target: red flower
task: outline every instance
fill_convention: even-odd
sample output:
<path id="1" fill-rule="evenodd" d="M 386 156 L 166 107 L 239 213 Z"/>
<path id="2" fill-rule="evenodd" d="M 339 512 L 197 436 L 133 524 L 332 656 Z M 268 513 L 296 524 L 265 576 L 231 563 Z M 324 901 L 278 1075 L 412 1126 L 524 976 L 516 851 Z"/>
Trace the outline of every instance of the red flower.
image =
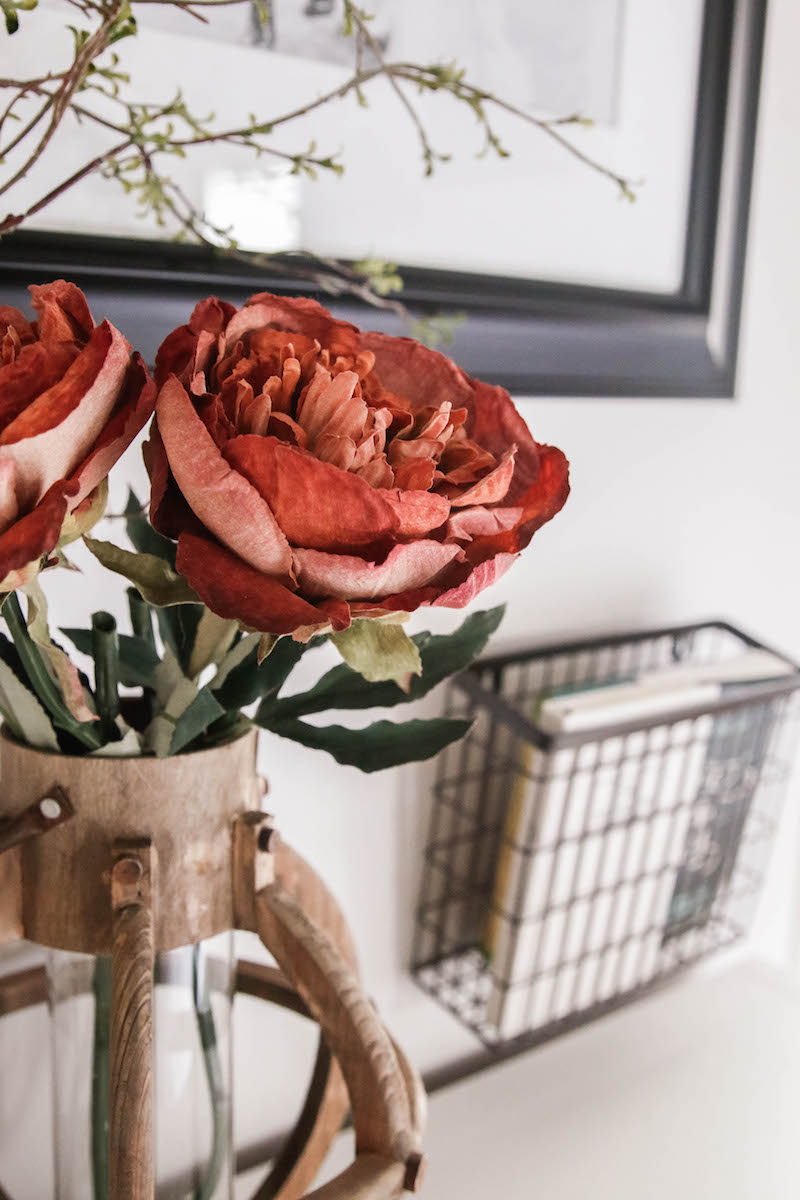
<path id="1" fill-rule="evenodd" d="M 73 285 L 62 280 L 29 288 L 38 320 L 31 323 L 14 307 L 0 306 L 0 591 L 7 592 L 29 581 L 38 571 L 40 560 L 57 546 L 68 513 L 79 519 L 113 465 L 147 421 L 154 407 L 155 387 L 139 355 L 133 354 L 125 338 L 107 321 L 95 326 L 82 291 Z"/>
<path id="2" fill-rule="evenodd" d="M 265 632 L 307 637 L 317 629 L 346 627 L 352 618 L 431 605 L 461 607 L 506 571 L 538 527 L 559 511 L 568 494 L 568 466 L 562 451 L 535 443 L 505 390 L 469 379 L 451 360 L 409 339 L 364 332 L 334 318 L 315 301 L 258 294 L 239 310 L 213 297 L 197 306 L 189 324 L 174 330 L 162 344 L 156 361 L 157 417 L 146 453 L 152 484 L 151 521 L 159 531 L 178 540 L 177 567 L 211 610 Z"/>

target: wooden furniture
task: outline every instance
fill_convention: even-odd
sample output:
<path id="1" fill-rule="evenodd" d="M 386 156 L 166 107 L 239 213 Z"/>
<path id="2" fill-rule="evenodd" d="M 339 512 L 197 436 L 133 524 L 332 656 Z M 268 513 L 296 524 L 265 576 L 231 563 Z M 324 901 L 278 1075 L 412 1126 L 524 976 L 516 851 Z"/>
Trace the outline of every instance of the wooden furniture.
<path id="1" fill-rule="evenodd" d="M 109 1155 L 111 1200 L 153 1200 L 152 998 L 154 954 L 235 928 L 255 931 L 281 969 L 267 974 L 252 964 L 239 966 L 239 987 L 268 999 L 279 995 L 307 1011 L 320 1025 L 322 1067 L 292 1139 L 291 1155 L 279 1165 L 281 1180 L 256 1194 L 294 1200 L 310 1185 L 349 1107 L 356 1134 L 356 1160 L 334 1180 L 307 1196 L 316 1200 L 380 1200 L 418 1189 L 422 1178 L 421 1138 L 425 1105 L 420 1079 L 392 1041 L 360 985 L 354 947 L 342 913 L 320 878 L 279 836 L 259 807 L 261 789 L 255 769 L 255 733 L 227 746 L 171 759 L 72 758 L 36 751 L 0 737 L 3 796 L 0 817 L 0 942 L 22 937 L 60 949 L 112 956 L 111 1074 Z M 25 972 L 0 982 L 0 1013 L 32 1001 L 44 985 L 40 976 Z"/>

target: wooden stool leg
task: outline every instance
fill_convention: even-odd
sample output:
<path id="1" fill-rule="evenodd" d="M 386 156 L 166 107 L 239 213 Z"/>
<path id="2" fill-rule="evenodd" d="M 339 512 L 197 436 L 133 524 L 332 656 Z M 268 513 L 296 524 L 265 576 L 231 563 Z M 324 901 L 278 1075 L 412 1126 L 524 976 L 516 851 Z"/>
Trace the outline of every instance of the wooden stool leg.
<path id="1" fill-rule="evenodd" d="M 111 1029 L 110 1041 L 109 1200 L 154 1200 L 153 1073 L 153 1013 L 154 957 L 153 915 L 155 854 L 148 840 L 115 842 L 111 882 L 113 925 Z"/>

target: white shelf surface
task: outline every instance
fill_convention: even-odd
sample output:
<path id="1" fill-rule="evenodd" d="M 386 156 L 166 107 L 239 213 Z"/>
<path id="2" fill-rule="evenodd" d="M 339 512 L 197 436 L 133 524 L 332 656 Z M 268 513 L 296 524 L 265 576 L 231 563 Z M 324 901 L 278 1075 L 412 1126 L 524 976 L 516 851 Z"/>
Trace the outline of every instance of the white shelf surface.
<path id="1" fill-rule="evenodd" d="M 698 973 L 641 1002 L 442 1091 L 431 1098 L 426 1148 L 429 1162 L 424 1200 L 486 1200 L 487 1196 L 515 1200 L 741 1200 L 796 1200 L 800 1193 L 800 989 L 786 976 L 761 963 L 747 961 L 714 973 Z M 352 1134 L 343 1134 L 326 1165 L 326 1179 L 346 1165 L 352 1153 Z"/>

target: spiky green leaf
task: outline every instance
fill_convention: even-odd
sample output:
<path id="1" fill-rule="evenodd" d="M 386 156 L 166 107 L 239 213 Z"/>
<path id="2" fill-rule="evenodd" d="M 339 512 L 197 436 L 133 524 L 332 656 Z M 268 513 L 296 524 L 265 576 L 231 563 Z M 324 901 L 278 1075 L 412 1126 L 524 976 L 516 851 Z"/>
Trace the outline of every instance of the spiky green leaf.
<path id="1" fill-rule="evenodd" d="M 338 763 L 355 766 L 366 774 L 411 762 L 428 759 L 452 742 L 464 736 L 470 728 L 471 721 L 446 718 L 401 722 L 379 721 L 363 729 L 354 730 L 338 725 L 318 727 L 299 720 L 288 720 L 275 723 L 262 722 L 256 715 L 256 722 L 275 733 L 308 747 L 327 751 Z"/>
<path id="2" fill-rule="evenodd" d="M 392 681 L 406 693 L 412 676 L 421 674 L 422 667 L 418 648 L 400 625 L 362 619 L 353 621 L 349 628 L 338 633 L 330 634 L 331 639 L 347 665 L 369 682 L 379 682 Z"/>
<path id="3" fill-rule="evenodd" d="M 504 605 L 489 610 L 471 614 L 456 631 L 448 635 L 417 634 L 411 639 L 419 649 L 422 668 L 421 676 L 412 678 L 407 693 L 391 681 L 369 684 L 359 673 L 344 665 L 333 667 L 307 692 L 277 700 L 268 701 L 260 712 L 261 717 L 281 721 L 331 709 L 350 710 L 392 706 L 421 699 L 446 678 L 470 664 L 484 649 L 490 637 L 503 619 Z"/>
<path id="4" fill-rule="evenodd" d="M 105 567 L 129 580 L 147 602 L 159 607 L 197 602 L 198 598 L 187 582 L 164 559 L 148 553 L 132 553 L 107 542 L 85 536 L 84 541 L 93 556 Z"/>

